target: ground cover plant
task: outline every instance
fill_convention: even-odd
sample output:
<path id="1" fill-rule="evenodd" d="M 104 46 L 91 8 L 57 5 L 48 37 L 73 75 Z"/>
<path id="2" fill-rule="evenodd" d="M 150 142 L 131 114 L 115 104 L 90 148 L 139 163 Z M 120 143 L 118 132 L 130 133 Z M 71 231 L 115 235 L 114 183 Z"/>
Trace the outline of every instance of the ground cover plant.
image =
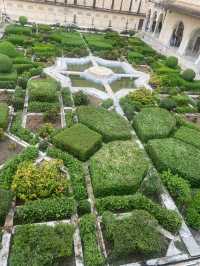
<path id="1" fill-rule="evenodd" d="M 184 178 L 188 180 L 190 184 L 194 187 L 200 187 L 200 150 L 191 145 L 183 142 L 179 140 L 172 138 L 167 139 L 160 139 L 150 140 L 147 144 L 147 149 L 149 154 L 158 170 L 162 171 L 170 169 L 173 174 L 177 174 Z"/>
<path id="2" fill-rule="evenodd" d="M 8 213 L 9 209 L 11 206 L 11 204 L 13 196 L 11 191 L 3 189 L 0 189 L 0 226 L 3 226 L 5 221 L 6 216 Z"/>
<path id="3" fill-rule="evenodd" d="M 150 139 L 167 137 L 172 131 L 175 127 L 176 123 L 176 121 L 175 117 L 166 110 L 159 108 L 144 108 L 143 110 L 134 117 L 133 124 L 134 127 L 141 140 L 145 142 L 149 140 Z"/>
<path id="4" fill-rule="evenodd" d="M 126 140 L 131 138 L 130 126 L 129 125 L 126 120 L 114 112 L 111 112 L 103 108 L 99 107 L 98 108 L 91 106 L 82 106 L 78 108 L 77 109 L 77 113 L 79 121 L 98 133 L 102 135 L 104 143 L 105 142 L 107 142 L 115 140 Z"/>
<path id="5" fill-rule="evenodd" d="M 0 128 L 5 129 L 6 129 L 6 128 L 8 124 L 8 118 L 9 112 L 8 105 L 5 103 L 0 103 Z"/>
<path id="6" fill-rule="evenodd" d="M 93 156 L 90 161 L 90 170 L 92 182 L 94 193 L 96 197 L 101 197 L 109 195 L 122 195 L 131 194 L 135 192 L 139 187 L 148 169 L 149 164 L 145 157 L 144 153 L 139 148 L 136 144 L 131 141 L 116 141 L 110 143 L 106 145 Z"/>
<path id="7" fill-rule="evenodd" d="M 73 237 L 74 229 L 72 225 L 59 223 L 53 227 L 46 225 L 32 225 L 30 224 L 18 226 L 16 227 L 16 231 L 14 237 L 9 261 L 10 265 L 16 266 L 21 265 L 23 266 L 28 265 L 55 265 L 55 263 L 59 263 L 60 260 L 68 257 L 72 257 L 73 253 Z"/>
<path id="8" fill-rule="evenodd" d="M 200 228 L 200 207 L 199 209 L 200 203 L 200 191 L 198 190 L 194 195 L 188 206 L 188 208 L 186 208 L 185 214 L 187 223 L 194 229 L 199 230 Z"/>
<path id="9" fill-rule="evenodd" d="M 77 124 L 69 128 L 63 130 L 57 134 L 53 137 L 53 142 L 57 147 L 69 152 L 78 158 L 83 161 L 85 161 L 101 147 L 102 138 L 101 135 L 91 130 L 84 125 L 82 124 Z"/>
<path id="10" fill-rule="evenodd" d="M 174 136 L 174 137 L 187 143 L 195 146 L 195 147 L 200 149 L 200 131 L 186 127 L 180 127 L 176 132 Z"/>

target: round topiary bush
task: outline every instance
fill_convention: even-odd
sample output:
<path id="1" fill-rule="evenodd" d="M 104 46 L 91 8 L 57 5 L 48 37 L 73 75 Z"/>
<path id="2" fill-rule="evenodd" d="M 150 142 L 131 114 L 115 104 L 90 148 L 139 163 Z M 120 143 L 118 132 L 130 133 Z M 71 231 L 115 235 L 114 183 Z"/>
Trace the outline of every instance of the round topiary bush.
<path id="1" fill-rule="evenodd" d="M 193 81 L 196 75 L 194 71 L 191 69 L 186 69 L 182 74 L 183 79 L 187 81 Z"/>
<path id="2" fill-rule="evenodd" d="M 26 16 L 20 16 L 19 18 L 19 22 L 23 27 L 26 23 L 27 25 L 28 20 Z"/>
<path id="3" fill-rule="evenodd" d="M 166 65 L 171 68 L 176 68 L 178 64 L 178 59 L 176 57 L 172 56 L 168 57 L 166 61 Z"/>
<path id="4" fill-rule="evenodd" d="M 0 73 L 9 73 L 12 71 L 12 67 L 13 63 L 12 65 L 12 60 L 7 56 L 3 54 L 0 54 Z"/>
<path id="5" fill-rule="evenodd" d="M 11 43 L 7 41 L 3 41 L 1 42 L 0 43 L 0 53 L 8 56 L 12 58 L 16 57 L 18 54 L 16 50 L 14 45 Z"/>

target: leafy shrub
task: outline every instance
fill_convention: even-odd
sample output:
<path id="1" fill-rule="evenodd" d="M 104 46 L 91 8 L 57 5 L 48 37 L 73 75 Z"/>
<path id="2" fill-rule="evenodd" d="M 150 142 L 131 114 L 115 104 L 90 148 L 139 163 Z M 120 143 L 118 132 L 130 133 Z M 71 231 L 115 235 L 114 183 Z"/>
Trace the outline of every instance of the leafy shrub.
<path id="1" fill-rule="evenodd" d="M 109 195 L 118 195 L 131 194 L 137 191 L 148 169 L 148 163 L 143 152 L 139 149 L 137 145 L 131 141 L 116 141 L 110 143 L 106 145 L 91 158 L 90 165 L 90 169 L 92 182 L 95 196 L 97 197 L 101 197 Z"/>
<path id="2" fill-rule="evenodd" d="M 48 110 L 44 113 L 43 118 L 45 122 L 53 122 L 51 123 L 55 122 L 54 123 L 58 120 L 59 120 L 59 109 L 55 107 L 52 107 L 54 108 Z"/>
<path id="3" fill-rule="evenodd" d="M 49 144 L 47 140 L 44 140 L 40 141 L 38 148 L 39 146 L 39 150 L 40 150 L 44 152 L 47 150 Z"/>
<path id="4" fill-rule="evenodd" d="M 119 196 L 111 196 L 103 198 L 100 198 L 96 199 L 96 206 L 99 213 L 101 214 L 105 211 L 120 212 L 124 212 L 131 211 L 136 209 L 140 210 L 144 210 L 148 212 L 158 220 L 159 224 L 163 226 L 165 229 L 170 231 L 171 232 L 175 232 L 179 230 L 181 225 L 181 219 L 177 213 L 175 211 L 166 209 L 159 205 L 160 204 L 155 203 L 149 199 L 145 196 L 139 193 L 137 193 L 133 195 Z"/>
<path id="5" fill-rule="evenodd" d="M 68 128 L 72 127 L 75 123 L 74 114 L 72 110 L 68 110 L 65 114 L 66 125 Z"/>
<path id="6" fill-rule="evenodd" d="M 189 225 L 194 229 L 199 230 L 200 228 L 200 208 L 199 210 L 200 202 L 200 191 L 197 191 L 197 192 L 192 199 L 192 200 L 189 205 L 187 209 L 186 210 L 186 220 Z"/>
<path id="7" fill-rule="evenodd" d="M 11 184 L 14 176 L 17 170 L 18 165 L 22 162 L 25 161 L 33 161 L 38 155 L 38 149 L 34 147 L 28 147 L 28 148 L 24 150 L 21 154 L 15 156 L 11 159 L 7 161 L 2 169 L 1 168 L 0 175 L 0 186 L 1 188 L 10 189 Z"/>
<path id="8" fill-rule="evenodd" d="M 32 30 L 31 27 L 23 27 L 25 26 L 13 25 L 11 24 L 7 26 L 5 30 L 5 33 L 8 34 L 22 34 L 30 36 L 32 34 Z"/>
<path id="9" fill-rule="evenodd" d="M 107 50 L 111 51 L 113 47 L 112 46 L 112 42 L 107 39 L 104 38 L 104 35 L 98 34 L 84 34 L 84 38 L 85 38 L 88 44 L 88 45 L 92 51 L 96 51 Z"/>
<path id="10" fill-rule="evenodd" d="M 18 54 L 14 45 L 11 43 L 7 41 L 4 41 L 0 42 L 0 53 L 9 56 L 7 57 L 15 58 Z"/>
<path id="11" fill-rule="evenodd" d="M 32 101 L 29 103 L 28 110 L 30 112 L 48 112 L 50 110 L 55 109 L 59 109 L 59 103 L 57 102 L 44 102 L 36 101 Z"/>
<path id="12" fill-rule="evenodd" d="M 91 106 L 82 106 L 78 108 L 77 109 L 77 113 L 79 121 L 87 126 L 93 130 L 96 131 L 103 136 L 103 141 L 107 142 L 115 140 L 126 140 L 131 138 L 130 126 L 129 125 L 127 121 L 116 113 L 114 112 L 110 112 L 107 110 L 103 108 L 98 108 Z"/>
<path id="13" fill-rule="evenodd" d="M 1 54 L 0 55 L 0 73 L 10 73 L 12 69 L 12 61 L 7 55 Z"/>
<path id="14" fill-rule="evenodd" d="M 179 140 L 172 138 L 164 139 L 150 140 L 147 145 L 147 149 L 154 163 L 159 171 L 165 171 L 170 169 L 173 174 L 177 174 L 184 178 L 188 180 L 191 185 L 194 186 L 199 187 L 200 183 L 200 151 L 192 145 L 185 143 Z"/>
<path id="15" fill-rule="evenodd" d="M 96 235 L 96 231 L 95 218 L 92 214 L 88 214 L 83 216 L 80 220 L 80 232 L 83 245 L 83 249 L 84 261 L 85 265 L 90 266 L 101 266 L 105 265 L 105 259 L 103 255 L 101 253 L 99 249 Z"/>
<path id="16" fill-rule="evenodd" d="M 12 103 L 15 111 L 22 110 L 24 106 L 25 91 L 20 87 L 18 85 L 15 89 L 15 91 L 12 99 Z"/>
<path id="17" fill-rule="evenodd" d="M 23 16 L 21 16 L 19 17 L 19 21 L 22 27 L 23 26 L 26 24 L 27 24 L 28 20 L 27 17 Z"/>
<path id="18" fill-rule="evenodd" d="M 184 94 L 178 94 L 180 95 L 176 95 L 172 96 L 172 98 L 176 103 L 178 106 L 183 106 L 188 105 L 191 101 L 189 96 Z"/>
<path id="19" fill-rule="evenodd" d="M 8 105 L 5 103 L 0 103 L 0 128 L 6 129 L 8 124 L 8 120 L 9 112 Z"/>
<path id="20" fill-rule="evenodd" d="M 4 139 L 4 131 L 1 127 L 0 130 L 0 141 Z"/>
<path id="21" fill-rule="evenodd" d="M 141 111 L 139 110 L 143 107 L 142 106 L 139 102 L 132 101 L 132 100 L 128 95 L 120 99 L 120 104 L 128 120 L 131 121 L 136 113 L 136 112 Z"/>
<path id="22" fill-rule="evenodd" d="M 47 155 L 53 158 L 55 158 L 63 161 L 63 162 L 66 168 L 67 167 L 70 177 L 72 183 L 73 191 L 76 200 L 81 200 L 87 198 L 87 193 L 85 185 L 84 176 L 84 170 L 82 165 L 80 161 L 79 161 L 69 154 L 58 149 L 50 147 L 47 151 Z"/>
<path id="23" fill-rule="evenodd" d="M 73 104 L 72 99 L 71 93 L 69 89 L 70 88 L 62 88 L 62 94 L 63 102 L 64 106 L 71 107 L 72 107 Z"/>
<path id="24" fill-rule="evenodd" d="M 56 46 L 55 46 L 51 44 L 46 44 L 43 43 L 39 44 L 35 44 L 32 48 L 32 52 L 38 57 L 43 57 L 47 58 L 52 56 L 56 56 L 57 52 Z"/>
<path id="25" fill-rule="evenodd" d="M 89 101 L 87 95 L 81 91 L 78 92 L 73 94 L 74 103 L 76 106 L 87 105 L 89 104 Z"/>
<path id="26" fill-rule="evenodd" d="M 101 107 L 106 108 L 104 109 L 108 109 L 113 106 L 113 101 L 110 97 L 109 99 L 103 101 L 101 105 Z"/>
<path id="27" fill-rule="evenodd" d="M 50 123 L 46 123 L 40 127 L 38 131 L 39 136 L 43 138 L 47 138 L 48 137 L 54 132 L 54 128 L 52 124 Z"/>
<path id="28" fill-rule="evenodd" d="M 130 217 L 126 217 L 122 219 L 117 219 L 111 212 L 106 212 L 103 216 L 103 223 L 105 227 L 106 231 L 106 237 L 109 242 L 113 244 L 111 255 L 112 258 L 127 258 L 127 256 L 135 253 L 140 254 L 144 256 L 161 255 L 167 243 L 164 240 L 164 239 L 156 229 L 157 223 L 156 219 L 147 212 L 143 210 L 134 210 Z"/>
<path id="29" fill-rule="evenodd" d="M 75 212 L 76 207 L 74 199 L 65 197 L 60 197 L 62 198 L 54 197 L 56 198 L 49 199 L 45 199 L 26 202 L 24 205 L 18 207 L 14 218 L 17 224 L 32 223 L 48 221 L 58 220 L 70 218 Z"/>
<path id="30" fill-rule="evenodd" d="M 61 174 L 60 169 L 61 165 L 62 165 L 60 161 L 56 161 L 45 162 L 40 165 L 35 165 L 31 162 L 26 162 L 28 161 L 22 163 L 18 166 L 17 171 L 13 178 L 12 189 L 15 193 L 18 198 L 25 201 L 30 200 L 41 198 L 46 198 L 52 196 L 50 195 L 60 196 L 68 194 L 68 182 L 65 176 Z"/>
<path id="31" fill-rule="evenodd" d="M 200 131 L 186 127 L 182 126 L 184 127 L 179 128 L 176 132 L 174 136 L 174 137 L 187 143 L 195 146 L 195 147 L 200 149 Z"/>
<path id="32" fill-rule="evenodd" d="M 145 64 L 145 58 L 143 54 L 136 52 L 129 52 L 128 55 L 128 59 L 130 63 L 140 64 L 141 66 L 141 64 Z"/>
<path id="33" fill-rule="evenodd" d="M 129 93 L 128 97 L 133 101 L 135 102 L 139 102 L 140 104 L 144 106 L 145 105 L 154 105 L 155 103 L 155 97 L 153 93 L 149 90 L 145 88 L 141 88 L 133 92 Z"/>
<path id="34" fill-rule="evenodd" d="M 176 124 L 176 119 L 167 110 L 159 108 L 144 108 L 144 109 L 134 117 L 133 124 L 134 127 L 141 140 L 145 142 L 149 140 L 150 139 L 167 137 L 171 132 L 174 128 Z"/>
<path id="35" fill-rule="evenodd" d="M 54 226 L 42 225 L 33 225 L 29 224 L 15 227 L 16 229 L 11 249 L 11 253 L 9 259 L 9 264 L 13 266 L 24 265 L 30 265 L 30 261 L 32 265 L 52 265 L 56 263 L 61 259 L 73 256 L 73 239 L 74 227 L 69 224 L 63 224 L 61 223 Z"/>
<path id="36" fill-rule="evenodd" d="M 169 171 L 164 171 L 161 176 L 162 181 L 167 188 L 173 198 L 175 198 L 176 202 L 180 205 L 187 205 L 191 200 L 191 190 L 189 182 L 181 177 L 177 176 L 179 175 L 174 175 L 168 170 Z"/>
<path id="37" fill-rule="evenodd" d="M 86 214 L 91 212 L 91 206 L 89 201 L 87 200 L 82 200 L 78 202 L 77 210 L 79 215 L 81 215 Z"/>
<path id="38" fill-rule="evenodd" d="M 176 68 L 178 64 L 178 59 L 176 57 L 172 56 L 168 57 L 166 61 L 166 65 L 171 68 Z"/>
<path id="39" fill-rule="evenodd" d="M 85 126 L 81 124 L 77 124 L 73 126 L 65 129 L 53 137 L 53 141 L 54 143 L 57 147 L 69 152 L 70 153 L 77 157 L 81 160 L 84 161 L 86 160 L 99 149 L 101 145 L 102 139 L 101 135 L 91 130 Z"/>
<path id="40" fill-rule="evenodd" d="M 183 71 L 182 76 L 184 80 L 189 81 L 193 81 L 196 75 L 194 71 L 191 69 L 185 69 L 187 70 Z"/>
<path id="41" fill-rule="evenodd" d="M 166 109 L 169 111 L 170 111 L 174 110 L 177 106 L 176 102 L 172 99 L 170 98 L 165 98 L 161 100 L 159 104 L 159 107 Z"/>
<path id="42" fill-rule="evenodd" d="M 9 209 L 11 206 L 12 199 L 12 195 L 11 191 L 2 189 L 0 189 L 0 226 L 3 226 L 5 221 L 6 215 L 8 214 L 9 210 Z"/>

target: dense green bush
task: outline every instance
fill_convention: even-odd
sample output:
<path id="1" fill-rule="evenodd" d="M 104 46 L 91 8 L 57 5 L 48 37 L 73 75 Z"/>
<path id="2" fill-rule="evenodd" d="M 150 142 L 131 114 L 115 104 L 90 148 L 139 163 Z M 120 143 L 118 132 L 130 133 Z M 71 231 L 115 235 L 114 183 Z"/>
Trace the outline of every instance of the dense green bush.
<path id="1" fill-rule="evenodd" d="M 82 106 L 77 109 L 77 113 L 79 121 L 87 126 L 93 130 L 96 131 L 103 136 L 103 141 L 107 142 L 115 140 L 126 140 L 131 138 L 131 136 L 130 127 L 128 123 L 125 119 L 114 112 L 110 112 L 107 110 L 103 108 L 98 108 L 91 106 Z"/>
<path id="2" fill-rule="evenodd" d="M 129 52 L 128 55 L 128 59 L 130 63 L 141 64 L 145 64 L 145 58 L 143 54 L 136 52 Z"/>
<path id="3" fill-rule="evenodd" d="M 54 226 L 42 225 L 32 225 L 30 224 L 18 226 L 16 228 L 14 237 L 9 258 L 9 264 L 13 266 L 26 265 L 47 265 L 52 266 L 58 263 L 62 259 L 73 256 L 73 239 L 74 229 L 73 225 L 60 223 Z"/>
<path id="4" fill-rule="evenodd" d="M 12 70 L 12 66 L 13 66 L 12 64 L 12 60 L 7 56 L 8 55 L 0 54 L 0 73 L 10 73 Z"/>
<path id="5" fill-rule="evenodd" d="M 52 56 L 56 56 L 57 52 L 56 46 L 55 46 L 51 44 L 46 44 L 43 43 L 39 44 L 35 44 L 32 48 L 33 53 L 38 57 L 44 57 L 48 58 Z"/>
<path id="6" fill-rule="evenodd" d="M 182 76 L 184 80 L 189 81 L 193 81 L 196 75 L 194 71 L 191 69 L 185 69 L 187 70 L 183 71 Z"/>
<path id="7" fill-rule="evenodd" d="M 186 127 L 182 126 L 184 127 L 179 128 L 176 132 L 174 136 L 174 137 L 187 143 L 195 146 L 195 147 L 200 149 L 200 131 Z"/>
<path id="8" fill-rule="evenodd" d="M 28 147 L 20 154 L 15 156 L 6 162 L 0 172 L 0 187 L 2 188 L 9 189 L 11 185 L 13 178 L 17 170 L 18 165 L 22 162 L 27 161 L 32 161 L 36 159 L 38 155 L 38 149 L 35 147 Z"/>
<path id="9" fill-rule="evenodd" d="M 18 55 L 18 51 L 17 53 L 15 46 L 11 43 L 7 41 L 4 41 L 0 42 L 0 53 L 8 56 L 12 58 L 14 58 Z"/>
<path id="10" fill-rule="evenodd" d="M 59 148 L 69 152 L 78 158 L 83 161 L 85 161 L 92 155 L 101 147 L 102 139 L 101 135 L 91 130 L 84 125 L 82 124 L 77 124 L 73 126 L 65 129 L 53 137 L 53 143 Z"/>
<path id="11" fill-rule="evenodd" d="M 136 102 L 137 102 L 143 106 L 148 105 L 148 106 L 155 105 L 156 100 L 155 97 L 154 92 L 153 94 L 150 90 L 143 87 L 139 88 L 139 89 L 128 94 L 128 98 L 129 97 L 131 101 Z"/>
<path id="12" fill-rule="evenodd" d="M 64 106 L 71 107 L 73 106 L 72 98 L 71 93 L 69 89 L 70 88 L 62 88 L 62 97 Z"/>
<path id="13" fill-rule="evenodd" d="M 12 104 L 14 108 L 15 111 L 22 110 L 24 106 L 25 91 L 20 87 L 18 86 L 16 86 L 15 91 L 12 98 Z"/>
<path id="14" fill-rule="evenodd" d="M 56 197 L 54 198 L 40 200 L 30 201 L 21 206 L 17 207 L 16 213 L 14 219 L 15 219 L 15 223 L 19 224 L 32 223 L 49 221 L 66 219 L 71 217 L 75 212 L 76 208 L 75 201 L 74 199 L 65 197 L 61 197 L 61 198 Z"/>
<path id="15" fill-rule="evenodd" d="M 175 232 L 179 230 L 181 225 L 181 219 L 178 214 L 174 211 L 166 209 L 160 206 L 159 204 L 155 203 L 149 199 L 145 196 L 139 193 L 137 193 L 133 195 L 121 196 L 111 196 L 103 198 L 96 199 L 96 206 L 99 213 L 101 214 L 105 211 L 120 212 L 124 212 L 131 211 L 136 209 L 143 210 L 147 211 L 158 220 L 159 224 L 163 226 L 166 229 L 172 232 Z"/>
<path id="16" fill-rule="evenodd" d="M 110 97 L 109 99 L 103 101 L 101 105 L 101 107 L 106 108 L 104 109 L 108 109 L 113 106 L 113 101 Z"/>
<path id="17" fill-rule="evenodd" d="M 200 191 L 198 190 L 192 199 L 192 200 L 189 205 L 187 209 L 186 210 L 186 220 L 189 225 L 194 229 L 199 230 L 200 228 L 200 207 Z"/>
<path id="18" fill-rule="evenodd" d="M 168 139 L 162 139 L 150 140 L 147 145 L 147 149 L 151 158 L 159 171 L 164 171 L 170 169 L 173 174 L 177 174 L 184 178 L 188 180 L 191 185 L 195 187 L 200 187 L 200 150 L 191 145 L 183 142 L 177 139 L 171 138 Z"/>
<path id="19" fill-rule="evenodd" d="M 0 226 L 3 226 L 5 221 L 6 215 L 8 214 L 9 210 L 9 209 L 11 206 L 12 199 L 12 195 L 11 191 L 2 189 L 0 189 Z"/>
<path id="20" fill-rule="evenodd" d="M 180 94 L 176 95 L 173 95 L 172 98 L 176 103 L 178 106 L 186 106 L 191 103 L 191 100 L 189 96 L 184 94 Z"/>
<path id="21" fill-rule="evenodd" d="M 80 220 L 80 233 L 83 245 L 83 249 L 84 261 L 85 265 L 90 266 L 104 266 L 105 264 L 105 259 L 103 255 L 101 253 L 99 249 L 97 240 L 96 231 L 95 218 L 92 214 L 88 214 L 83 216 Z"/>
<path id="22" fill-rule="evenodd" d="M 81 200 L 87 198 L 87 194 L 84 176 L 85 176 L 83 166 L 80 161 L 79 161 L 69 154 L 58 149 L 50 147 L 47 151 L 47 155 L 53 158 L 56 158 L 62 160 L 65 166 L 68 169 L 72 185 L 73 189 L 73 193 L 75 197 L 76 200 Z"/>
<path id="23" fill-rule="evenodd" d="M 32 34 L 32 30 L 31 27 L 23 27 L 25 26 L 13 25 L 11 24 L 7 26 L 5 30 L 5 33 L 8 34 L 22 34 L 30 36 Z"/>
<path id="24" fill-rule="evenodd" d="M 174 102 L 176 101 L 170 98 L 165 98 L 161 100 L 159 104 L 159 107 L 166 109 L 170 111 L 174 110 L 177 106 L 176 102 Z"/>
<path id="25" fill-rule="evenodd" d="M 84 38 L 85 38 L 88 44 L 88 45 L 92 51 L 96 51 L 107 50 L 111 51 L 113 47 L 112 46 L 112 41 L 108 41 L 110 40 L 104 38 L 104 35 L 100 34 L 84 34 Z"/>
<path id="26" fill-rule="evenodd" d="M 7 104 L 5 103 L 0 103 L 0 128 L 6 129 L 8 124 L 9 109 Z"/>
<path id="27" fill-rule="evenodd" d="M 131 141 L 116 141 L 110 143 L 106 145 L 91 158 L 90 165 L 90 170 L 94 193 L 96 197 L 101 197 L 109 195 L 118 195 L 131 194 L 137 191 L 148 169 L 148 162 L 143 151 L 139 149 L 137 145 Z"/>
<path id="28" fill-rule="evenodd" d="M 146 108 L 142 109 L 142 111 L 135 116 L 133 121 L 133 125 L 137 133 L 141 139 L 141 140 L 145 142 L 149 140 L 150 139 L 167 137 L 172 131 L 175 127 L 176 123 L 176 120 L 174 116 L 167 111 L 167 110 L 155 107 L 156 108 Z"/>
<path id="29" fill-rule="evenodd" d="M 59 103 L 57 102 L 44 102 L 36 101 L 32 101 L 29 103 L 28 110 L 30 112 L 46 112 L 55 108 L 58 109 L 59 109 Z"/>
<path id="30" fill-rule="evenodd" d="M 176 57 L 172 56 L 168 57 L 166 61 L 166 65 L 171 68 L 176 68 L 178 64 L 178 59 Z"/>
<path id="31" fill-rule="evenodd" d="M 20 16 L 19 19 L 19 24 L 20 22 L 21 26 L 25 26 L 23 25 L 27 24 L 28 20 L 26 16 Z"/>
<path id="32" fill-rule="evenodd" d="M 78 202 L 77 211 L 79 215 L 88 214 L 86 213 L 91 213 L 91 206 L 89 200 L 85 199 L 87 200 L 82 200 Z"/>
<path id="33" fill-rule="evenodd" d="M 73 94 L 74 103 L 76 106 L 87 105 L 89 104 L 89 101 L 87 96 L 84 92 L 80 91 L 78 92 Z"/>

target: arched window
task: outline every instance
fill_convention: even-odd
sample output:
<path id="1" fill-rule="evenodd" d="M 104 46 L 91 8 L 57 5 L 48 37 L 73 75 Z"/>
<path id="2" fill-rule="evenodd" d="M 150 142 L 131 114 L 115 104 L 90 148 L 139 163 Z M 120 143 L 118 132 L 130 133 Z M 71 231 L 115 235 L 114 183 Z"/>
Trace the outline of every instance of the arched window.
<path id="1" fill-rule="evenodd" d="M 146 21 L 145 30 L 146 32 L 149 28 L 150 21 L 151 13 L 151 9 L 150 9 L 147 16 Z"/>
<path id="2" fill-rule="evenodd" d="M 182 41 L 184 30 L 184 24 L 181 22 L 180 22 L 173 31 L 170 41 L 170 46 L 175 47 L 177 47 L 177 49 L 180 45 Z"/>
<path id="3" fill-rule="evenodd" d="M 157 16 L 157 12 L 155 12 L 153 18 L 153 20 L 151 28 L 151 32 L 154 32 L 156 26 Z"/>
<path id="4" fill-rule="evenodd" d="M 188 45 L 186 49 L 186 53 L 184 54 L 192 56 L 196 56 L 200 55 L 200 28 L 199 28 L 193 31 L 189 40 Z"/>

